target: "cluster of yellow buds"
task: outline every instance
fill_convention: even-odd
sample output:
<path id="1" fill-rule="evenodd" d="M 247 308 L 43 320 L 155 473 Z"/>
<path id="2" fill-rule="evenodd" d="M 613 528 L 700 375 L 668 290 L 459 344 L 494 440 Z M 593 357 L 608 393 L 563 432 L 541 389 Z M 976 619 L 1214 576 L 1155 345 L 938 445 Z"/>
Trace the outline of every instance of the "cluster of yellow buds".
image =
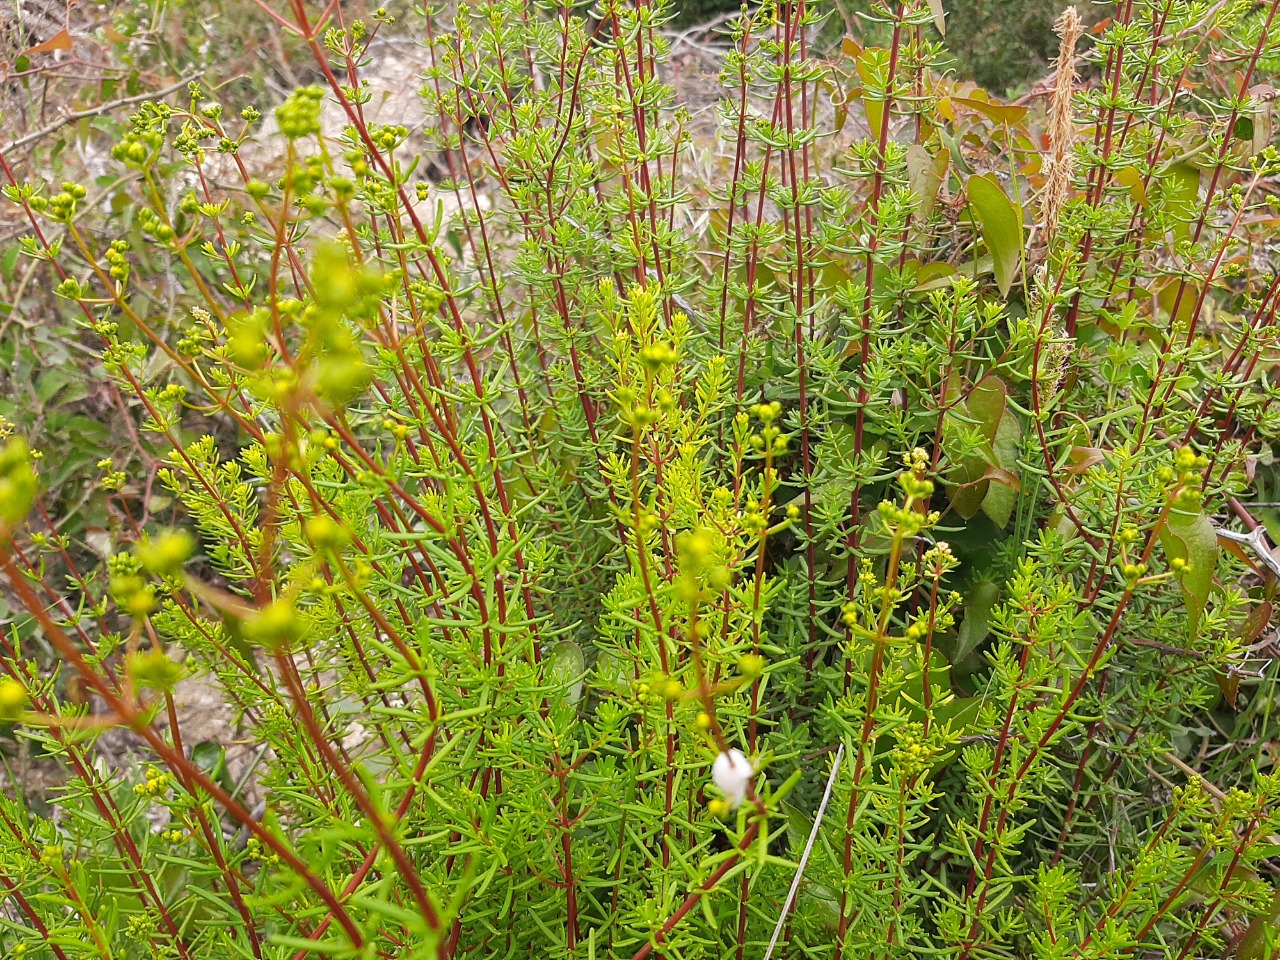
<path id="1" fill-rule="evenodd" d="M 759 432 L 752 434 L 748 441 L 753 450 L 760 454 L 777 455 L 784 454 L 788 446 L 788 437 L 773 423 L 781 416 L 782 408 L 780 402 L 774 402 L 756 404 L 749 408 L 749 413 L 761 421 L 762 426 Z"/>
<path id="2" fill-rule="evenodd" d="M 142 208 L 138 214 L 138 223 L 142 230 L 162 243 L 167 243 L 174 239 L 175 233 L 173 227 L 148 208 Z"/>
<path id="3" fill-rule="evenodd" d="M 660 522 L 658 515 L 652 511 L 641 509 L 636 522 L 638 532 L 643 535 L 647 535 L 657 530 Z"/>
<path id="4" fill-rule="evenodd" d="M 620 408 L 619 415 L 624 422 L 641 429 L 657 422 L 663 412 L 669 411 L 674 405 L 674 401 L 669 391 L 663 390 L 656 391 L 654 399 L 655 405 L 651 406 L 643 400 L 632 389 L 623 387 L 616 391 L 615 398 Z"/>
<path id="5" fill-rule="evenodd" d="M 933 482 L 926 477 L 929 461 L 928 453 L 921 448 L 916 448 L 904 458 L 905 469 L 899 473 L 898 482 L 906 497 L 906 502 L 901 506 L 889 500 L 882 501 L 877 508 L 878 513 L 887 524 L 896 528 L 903 537 L 913 537 L 940 520 L 940 512 L 919 513 L 913 506 L 918 502 L 928 502 L 935 490 Z"/>
<path id="6" fill-rule="evenodd" d="M 166 693 L 172 692 L 187 673 L 181 664 L 174 661 L 160 648 L 143 651 L 139 650 L 129 654 L 126 660 L 126 674 L 135 687 Z"/>
<path id="7" fill-rule="evenodd" d="M 261 308 L 251 311 L 234 314 L 226 320 L 226 355 L 241 368 L 252 371 L 261 369 L 269 356 L 270 348 L 271 323 L 270 316 L 266 310 Z"/>
<path id="8" fill-rule="evenodd" d="M 350 542 L 351 534 L 346 528 L 327 514 L 321 513 L 310 518 L 306 521 L 304 529 L 306 537 L 319 552 L 330 552 L 340 550 Z"/>
<path id="9" fill-rule="evenodd" d="M 674 364 L 678 358 L 678 353 L 672 345 L 664 342 L 657 342 L 642 348 L 640 355 L 641 364 L 651 373 L 656 373 L 664 367 Z"/>
<path id="10" fill-rule="evenodd" d="M 126 923 L 125 933 L 129 940 L 144 942 L 150 941 L 155 932 L 156 926 L 154 916 L 149 913 L 138 913 L 129 917 Z"/>
<path id="11" fill-rule="evenodd" d="M 187 389 L 184 385 L 172 383 L 165 386 L 157 395 L 157 399 L 159 403 L 169 405 L 175 405 L 182 402 L 186 398 Z"/>
<path id="12" fill-rule="evenodd" d="M 738 671 L 745 679 L 753 681 L 762 675 L 767 664 L 766 659 L 758 654 L 743 654 L 738 661 Z"/>
<path id="13" fill-rule="evenodd" d="M 304 627 L 293 605 L 288 599 L 280 598 L 253 612 L 243 621 L 243 630 L 247 639 L 274 652 L 291 645 L 303 638 Z"/>
<path id="14" fill-rule="evenodd" d="M 640 703 L 679 699 L 685 692 L 683 685 L 676 679 L 668 675 L 655 674 L 646 681 L 639 682 L 635 687 L 635 700 Z"/>
<path id="15" fill-rule="evenodd" d="M 21 437 L 12 437 L 0 451 L 0 538 L 4 537 L 8 530 L 22 521 L 35 502 L 37 485 L 36 476 L 31 464 L 37 458 Z"/>
<path id="16" fill-rule="evenodd" d="M 953 553 L 949 543 L 945 541 L 938 541 L 935 545 L 925 552 L 922 558 L 922 567 L 927 570 L 935 577 L 941 577 L 955 568 L 959 562 Z"/>
<path id="17" fill-rule="evenodd" d="M 709 590 L 720 592 L 727 588 L 732 581 L 732 571 L 716 555 L 714 538 L 709 528 L 699 528 L 686 533 L 680 538 L 679 545 L 681 565 L 681 586 L 684 598 L 690 604 L 702 598 L 702 584 Z"/>
<path id="18" fill-rule="evenodd" d="M 0 681 L 0 723 L 13 723 L 20 719 L 26 706 L 28 695 L 25 686 L 20 682 L 12 678 L 6 677 Z"/>
<path id="19" fill-rule="evenodd" d="M 845 627 L 851 628 L 857 625 L 858 619 L 858 608 L 856 602 L 850 601 L 842 606 L 841 620 Z"/>
<path id="20" fill-rule="evenodd" d="M 163 830 L 160 835 L 161 839 L 169 843 L 176 844 L 183 842 L 187 837 L 186 832 L 180 829 Z"/>
<path id="21" fill-rule="evenodd" d="M 308 438 L 310 443 L 322 448 L 326 452 L 331 453 L 338 450 L 340 446 L 340 440 L 324 428 L 317 428 L 310 433 Z"/>
<path id="22" fill-rule="evenodd" d="M 928 623 L 923 618 L 912 622 L 905 631 L 905 639 L 914 643 L 921 643 L 927 638 L 929 631 Z"/>
<path id="23" fill-rule="evenodd" d="M 743 529 L 750 535 L 754 537 L 763 533 L 768 528 L 768 520 L 759 503 L 753 496 L 747 499 L 746 510 L 743 515 L 742 522 Z"/>
<path id="24" fill-rule="evenodd" d="M 405 141 L 409 134 L 409 129 L 402 125 L 382 125 L 374 124 L 369 134 L 379 150 L 389 151 L 394 149 Z"/>
<path id="25" fill-rule="evenodd" d="M 914 776 L 926 770 L 934 754 L 934 750 L 921 739 L 921 730 L 917 724 L 909 724 L 895 730 L 896 745 L 893 751 L 893 760 L 898 769 L 907 776 Z"/>
<path id="26" fill-rule="evenodd" d="M 196 545 L 194 537 L 187 531 L 179 529 L 166 531 L 154 538 L 147 537 L 135 545 L 134 551 L 143 568 L 156 575 L 163 577 L 174 576 L 180 573 L 183 566 L 195 551 Z"/>
<path id="27" fill-rule="evenodd" d="M 1131 590 L 1148 571 L 1148 565 L 1144 563 L 1126 563 L 1122 565 L 1121 571 L 1127 585 Z"/>
<path id="28" fill-rule="evenodd" d="M 382 420 L 382 427 L 389 432 L 399 441 L 403 441 L 409 436 L 410 430 L 407 425 L 389 417 Z"/>
<path id="29" fill-rule="evenodd" d="M 1177 483 L 1177 492 L 1174 502 L 1175 507 L 1189 511 L 1194 511 L 1200 508 L 1203 497 L 1203 473 L 1209 466 L 1209 459 L 1203 454 L 1198 455 L 1188 446 L 1181 447 L 1175 457 L 1175 475 Z"/>
<path id="30" fill-rule="evenodd" d="M 934 490 L 933 482 L 926 478 L 926 473 L 929 466 L 929 458 L 927 452 L 922 448 L 917 447 L 902 459 L 906 469 L 899 474 L 898 482 L 909 498 L 920 500 L 927 500 L 932 494 Z"/>
<path id="31" fill-rule="evenodd" d="M 134 794 L 139 797 L 156 797 L 162 794 L 168 787 L 171 781 L 171 776 L 152 767 L 148 768 L 145 782 L 136 784 L 133 789 Z"/>
<path id="32" fill-rule="evenodd" d="M 47 211 L 51 219 L 61 222 L 69 222 L 74 215 L 79 201 L 84 199 L 88 195 L 85 187 L 79 184 L 71 182 L 63 182 L 61 192 L 50 198 L 34 197 L 30 200 L 31 209 L 41 212 Z"/>
<path id="33" fill-rule="evenodd" d="M 317 84 L 296 89 L 276 110 L 276 118 L 281 131 L 288 139 L 295 140 L 320 132 L 321 109 L 325 90 Z"/>
<path id="34" fill-rule="evenodd" d="M 159 607 L 154 587 L 146 582 L 142 577 L 131 574 L 113 576 L 109 583 L 109 589 L 119 608 L 134 617 L 148 616 Z"/>
<path id="35" fill-rule="evenodd" d="M 129 273 L 129 263 L 125 254 L 129 248 L 128 242 L 122 239 L 117 239 L 112 242 L 105 254 L 105 258 L 109 264 L 109 276 L 114 280 L 121 283 L 127 280 Z"/>
<path id="36" fill-rule="evenodd" d="M 247 858 L 253 860 L 259 860 L 269 866 L 278 866 L 282 861 L 279 855 L 274 853 L 265 853 L 262 844 L 255 836 L 247 840 L 245 853 Z"/>
<path id="37" fill-rule="evenodd" d="M 105 458 L 97 462 L 98 469 L 103 471 L 102 485 L 105 490 L 119 491 L 127 481 L 127 474 L 123 471 L 116 470 L 114 462 L 111 458 Z"/>
<path id="38" fill-rule="evenodd" d="M 685 692 L 682 684 L 672 676 L 657 677 L 651 685 L 651 690 L 663 699 L 672 700 L 680 698 Z"/>

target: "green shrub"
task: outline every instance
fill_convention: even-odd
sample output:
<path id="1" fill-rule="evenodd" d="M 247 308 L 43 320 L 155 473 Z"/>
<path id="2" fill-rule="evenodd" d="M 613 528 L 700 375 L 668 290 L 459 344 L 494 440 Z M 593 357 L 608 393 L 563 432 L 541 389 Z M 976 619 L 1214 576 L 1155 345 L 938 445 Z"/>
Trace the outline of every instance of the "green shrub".
<path id="1" fill-rule="evenodd" d="M 6 189 L 31 226 L 23 249 L 100 342 L 103 373 L 146 412 L 137 427 L 163 453 L 151 497 L 113 463 L 102 466 L 122 548 L 100 563 L 46 511 L 49 470 L 65 453 L 11 439 L 0 456 L 0 562 L 19 615 L 0 646 L 0 715 L 32 751 L 63 764 L 66 781 L 41 800 L 16 790 L 0 799 L 0 947 L 30 957 L 765 957 L 772 937 L 792 957 L 1274 957 L 1272 675 L 1258 669 L 1277 567 L 1263 543 L 1228 528 L 1256 524 L 1250 492 L 1273 483 L 1276 198 L 1267 83 L 1276 6 L 1137 3 L 1092 40 L 1066 18 L 1064 48 L 1086 53 L 1105 82 L 1074 92 L 1067 69 L 1046 111 L 1034 115 L 939 74 L 928 2 L 879 9 L 887 47 L 849 45 L 836 63 L 810 57 L 804 39 L 826 11 L 773 5 L 735 19 L 717 125 L 676 106 L 662 70 L 666 8 L 607 5 L 594 20 L 513 0 L 353 23 L 294 4 L 289 24 L 327 78 L 273 106 L 225 102 L 197 83 L 180 104 L 142 103 L 115 144 L 105 203 L 79 183 L 45 184 L 34 166 Z M 423 130 L 367 120 L 382 92 L 359 84 L 375 34 L 396 28 L 421 39 Z M 226 744 L 192 741 L 174 693 L 193 682 L 211 685 L 237 716 L 249 762 L 233 776 Z M 132 734 L 137 765 L 104 765 L 94 742 L 121 729 Z M 59 662 L 29 656 L 38 635 Z"/>
<path id="2" fill-rule="evenodd" d="M 1037 79 L 1049 72 L 1059 44 L 1052 28 L 1056 19 L 1068 4 L 1064 2 L 1029 2 L 1025 0 L 971 0 L 948 5 L 946 13 L 947 47 L 956 59 L 956 69 L 959 74 L 993 90 L 1000 91 Z"/>
<path id="3" fill-rule="evenodd" d="M 1052 25 L 1068 4 L 1062 0 L 1041 3 L 1034 0 L 940 0 L 936 5 L 942 12 L 947 51 L 953 59 L 950 65 L 956 74 L 999 93 L 1025 84 L 1048 74 L 1059 43 Z M 835 41 L 843 30 L 863 44 L 875 46 L 888 45 L 890 32 L 883 17 L 862 17 L 860 4 L 837 2 L 842 18 L 836 18 L 821 34 L 823 41 Z M 693 0 L 680 6 L 674 22 L 689 30 L 701 24 L 714 25 L 719 18 L 738 12 L 739 4 L 724 0 Z M 924 32 L 935 40 L 939 35 L 936 31 L 938 18 Z"/>

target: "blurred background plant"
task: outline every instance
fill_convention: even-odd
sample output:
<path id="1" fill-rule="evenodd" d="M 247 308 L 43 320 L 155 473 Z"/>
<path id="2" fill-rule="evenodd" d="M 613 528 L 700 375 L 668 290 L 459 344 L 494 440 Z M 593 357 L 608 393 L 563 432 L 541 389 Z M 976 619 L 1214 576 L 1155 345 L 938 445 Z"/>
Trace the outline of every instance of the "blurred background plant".
<path id="1" fill-rule="evenodd" d="M 707 31 L 674 28 L 662 3 L 559 9 L 510 0 L 446 10 L 296 3 L 99 8 L 19 53 L 13 79 L 26 111 L 7 142 L 6 431 L 17 435 L 0 456 L 0 538 L 10 611 L 0 650 L 0 707 L 17 757 L 0 813 L 3 948 L 60 960 L 91 943 L 100 955 L 345 956 L 757 957 L 772 934 L 807 835 L 817 843 L 782 938 L 795 956 L 1269 957 L 1275 954 L 1274 560 L 1263 542 L 1217 537 L 1274 516 L 1277 152 L 1271 143 L 1277 3 L 1118 3 L 1094 23 L 1060 20 L 1065 70 L 1008 98 L 1035 70 L 971 80 L 946 47 L 996 43 L 937 2 L 751 8 Z M 215 738 L 186 709 L 193 683 L 230 716 Z M 837 746 L 845 748 L 826 821 L 812 824 Z M 31 753 L 58 773 L 37 783 Z"/>

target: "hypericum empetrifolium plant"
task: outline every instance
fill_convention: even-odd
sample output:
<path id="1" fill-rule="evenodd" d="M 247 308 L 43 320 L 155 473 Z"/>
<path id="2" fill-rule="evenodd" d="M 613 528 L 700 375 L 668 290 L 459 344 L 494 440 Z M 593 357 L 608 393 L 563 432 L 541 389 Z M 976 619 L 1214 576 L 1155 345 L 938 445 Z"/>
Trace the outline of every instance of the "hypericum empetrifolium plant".
<path id="1" fill-rule="evenodd" d="M 1275 957 L 1275 672 L 1264 669 L 1277 568 L 1263 540 L 1219 540 L 1218 528 L 1265 525 L 1274 484 L 1277 152 L 1270 139 L 1278 3 L 1124 2 L 1088 37 L 1069 13 L 1049 104 L 1011 105 L 953 77 L 927 31 L 938 3 L 868 5 L 886 47 L 815 48 L 826 8 L 770 2 L 731 20 L 714 112 L 678 103 L 668 63 L 663 2 L 578 10 L 507 0 L 443 11 L 382 11 L 369 23 L 293 0 L 269 18 L 312 51 L 319 79 L 276 105 L 233 103 L 195 82 L 179 103 L 143 102 L 113 149 L 108 198 L 11 166 L 7 197 L 29 221 L 23 248 L 81 320 L 107 383 L 133 403 L 136 458 L 100 464 L 114 514 L 105 551 L 63 533 L 42 482 L 59 450 L 29 451 L 14 424 L 0 457 L 0 559 L 13 612 L 0 645 L 0 715 L 25 753 L 57 762 L 63 777 L 43 798 L 14 783 L 0 804 L 0 950 L 27 957 L 386 957 L 761 958 L 781 916 L 776 956 L 832 958 Z M 382 92 L 360 81 L 382 31 L 418 40 L 418 119 L 387 125 L 369 119 Z M 194 742 L 181 703 L 192 684 L 213 690 L 236 718 L 237 744 Z M 133 764 L 104 765 L 94 744 L 125 729 Z M 812 823 L 836 756 L 842 757 L 825 819 Z M 803 845 L 812 836 L 806 871 L 789 899 Z"/>

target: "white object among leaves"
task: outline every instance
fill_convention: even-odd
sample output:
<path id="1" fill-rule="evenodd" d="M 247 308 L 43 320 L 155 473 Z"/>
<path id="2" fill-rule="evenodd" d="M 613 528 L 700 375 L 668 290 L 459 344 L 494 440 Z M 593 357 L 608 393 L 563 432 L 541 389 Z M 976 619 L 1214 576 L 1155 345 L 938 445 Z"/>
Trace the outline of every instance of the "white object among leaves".
<path id="1" fill-rule="evenodd" d="M 735 748 L 719 754 L 713 763 L 712 772 L 713 780 L 724 797 L 734 809 L 739 806 L 745 797 L 747 788 L 754 775 L 754 767 L 742 752 Z"/>

